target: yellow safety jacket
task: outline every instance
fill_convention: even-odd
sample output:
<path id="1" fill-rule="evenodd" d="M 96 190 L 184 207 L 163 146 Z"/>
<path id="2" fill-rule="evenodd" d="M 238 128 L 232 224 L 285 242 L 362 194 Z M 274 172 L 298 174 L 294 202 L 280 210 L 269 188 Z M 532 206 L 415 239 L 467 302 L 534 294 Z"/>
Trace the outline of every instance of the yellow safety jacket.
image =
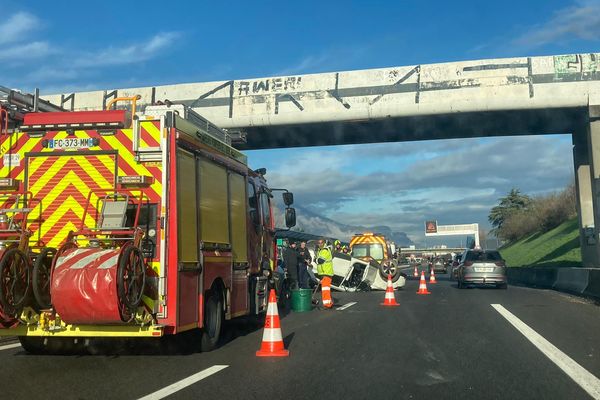
<path id="1" fill-rule="evenodd" d="M 333 263 L 332 259 L 333 259 L 331 251 L 328 247 L 318 249 L 316 260 L 320 258 L 326 261 L 320 265 L 317 261 L 317 271 L 319 275 L 329 276 L 333 276 Z"/>

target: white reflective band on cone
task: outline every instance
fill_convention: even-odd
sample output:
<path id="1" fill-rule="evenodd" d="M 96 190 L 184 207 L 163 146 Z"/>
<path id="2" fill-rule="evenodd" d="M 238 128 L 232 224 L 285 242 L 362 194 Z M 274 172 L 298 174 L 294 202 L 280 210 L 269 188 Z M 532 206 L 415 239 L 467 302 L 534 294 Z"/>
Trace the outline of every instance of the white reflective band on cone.
<path id="1" fill-rule="evenodd" d="M 394 296 L 393 293 L 389 292 L 387 292 L 385 296 L 386 299 L 390 299 L 395 297 Z"/>
<path id="2" fill-rule="evenodd" d="M 276 303 L 269 303 L 268 305 L 267 312 L 267 316 L 271 316 L 278 315 L 278 311 L 277 308 Z"/>
<path id="3" fill-rule="evenodd" d="M 324 305 L 331 304 L 331 300 L 323 300 L 323 303 Z"/>
<path id="4" fill-rule="evenodd" d="M 322 287 L 322 291 L 330 291 L 330 287 L 326 286 L 324 287 Z"/>
<path id="5" fill-rule="evenodd" d="M 282 337 L 281 330 L 278 328 L 265 328 L 264 330 L 263 337 L 263 341 L 266 342 L 280 342 L 282 341 Z"/>

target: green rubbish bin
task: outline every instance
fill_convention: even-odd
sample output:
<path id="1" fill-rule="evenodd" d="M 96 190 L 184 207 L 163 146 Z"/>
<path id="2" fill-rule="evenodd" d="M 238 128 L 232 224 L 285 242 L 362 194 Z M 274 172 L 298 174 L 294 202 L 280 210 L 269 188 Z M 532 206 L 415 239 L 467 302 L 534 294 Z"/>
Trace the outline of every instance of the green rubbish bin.
<path id="1" fill-rule="evenodd" d="M 295 290 L 292 290 L 291 301 L 292 299 L 292 310 L 296 312 L 304 312 L 312 310 L 312 290 L 308 289 L 299 289 Z"/>

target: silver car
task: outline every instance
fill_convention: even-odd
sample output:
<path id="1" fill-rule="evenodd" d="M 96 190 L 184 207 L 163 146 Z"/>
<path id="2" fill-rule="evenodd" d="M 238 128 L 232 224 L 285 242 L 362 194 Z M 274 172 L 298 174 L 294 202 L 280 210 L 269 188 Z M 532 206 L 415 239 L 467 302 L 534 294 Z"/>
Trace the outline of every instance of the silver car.
<path id="1" fill-rule="evenodd" d="M 502 257 L 498 251 L 482 250 L 467 250 L 463 255 L 457 270 L 458 287 L 463 288 L 471 284 L 494 285 L 499 288 L 507 289 L 507 284 L 506 265 Z"/>
<path id="2" fill-rule="evenodd" d="M 446 274 L 447 272 L 447 267 L 443 259 L 439 258 L 436 258 L 433 263 L 433 268 L 435 273 L 439 273 L 438 272 Z"/>

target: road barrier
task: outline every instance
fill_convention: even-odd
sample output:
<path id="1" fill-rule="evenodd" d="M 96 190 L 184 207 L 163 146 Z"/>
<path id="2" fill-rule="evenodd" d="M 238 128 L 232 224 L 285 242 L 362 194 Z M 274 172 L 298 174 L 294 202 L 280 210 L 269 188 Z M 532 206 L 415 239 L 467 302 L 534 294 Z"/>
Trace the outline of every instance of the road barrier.
<path id="1" fill-rule="evenodd" d="M 564 268 L 556 267 L 554 268 L 516 267 L 507 269 L 508 282 L 511 284 L 518 284 L 533 287 L 552 289 L 564 292 L 600 299 L 600 269 L 586 268 Z"/>

